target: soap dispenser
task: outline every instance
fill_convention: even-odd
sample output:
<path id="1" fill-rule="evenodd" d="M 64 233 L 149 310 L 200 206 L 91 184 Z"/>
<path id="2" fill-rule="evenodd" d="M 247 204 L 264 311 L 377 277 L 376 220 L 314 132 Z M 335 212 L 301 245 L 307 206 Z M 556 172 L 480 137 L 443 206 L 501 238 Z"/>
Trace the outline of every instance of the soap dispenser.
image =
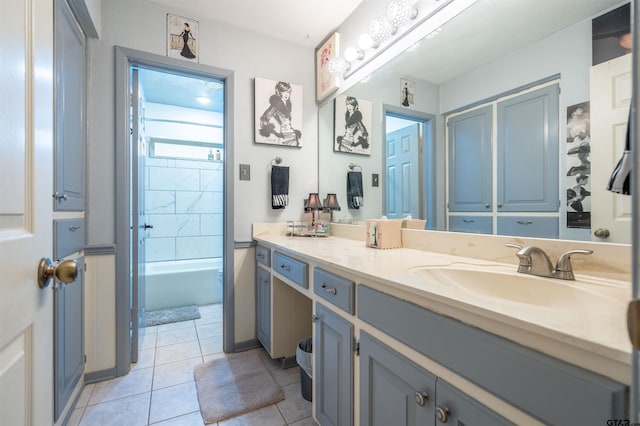
<path id="1" fill-rule="evenodd" d="M 214 157 L 212 149 L 210 149 L 208 155 L 208 161 L 213 161 L 214 159 Z"/>

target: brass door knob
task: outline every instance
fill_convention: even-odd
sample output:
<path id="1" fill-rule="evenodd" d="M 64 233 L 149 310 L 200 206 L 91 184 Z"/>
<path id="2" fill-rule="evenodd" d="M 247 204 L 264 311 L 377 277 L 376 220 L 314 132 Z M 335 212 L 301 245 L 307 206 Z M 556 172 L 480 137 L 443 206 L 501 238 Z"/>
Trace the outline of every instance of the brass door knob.
<path id="1" fill-rule="evenodd" d="M 42 258 L 38 265 L 38 284 L 40 288 L 45 288 L 49 285 L 52 278 L 56 278 L 63 283 L 66 284 L 72 283 L 76 278 L 78 274 L 78 268 L 76 260 L 66 260 L 54 266 L 49 258 Z"/>

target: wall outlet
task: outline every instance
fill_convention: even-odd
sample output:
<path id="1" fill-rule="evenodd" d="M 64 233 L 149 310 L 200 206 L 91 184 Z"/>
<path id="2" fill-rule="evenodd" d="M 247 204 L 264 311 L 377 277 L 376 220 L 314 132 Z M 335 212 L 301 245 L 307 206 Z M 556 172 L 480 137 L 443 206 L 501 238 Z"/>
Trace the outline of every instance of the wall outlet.
<path id="1" fill-rule="evenodd" d="M 372 174 L 372 187 L 378 187 L 379 185 L 379 174 L 374 174 L 376 173 Z"/>
<path id="2" fill-rule="evenodd" d="M 244 180 L 249 181 L 250 179 L 250 165 L 248 164 L 240 164 L 239 167 L 239 178 L 241 181 Z"/>

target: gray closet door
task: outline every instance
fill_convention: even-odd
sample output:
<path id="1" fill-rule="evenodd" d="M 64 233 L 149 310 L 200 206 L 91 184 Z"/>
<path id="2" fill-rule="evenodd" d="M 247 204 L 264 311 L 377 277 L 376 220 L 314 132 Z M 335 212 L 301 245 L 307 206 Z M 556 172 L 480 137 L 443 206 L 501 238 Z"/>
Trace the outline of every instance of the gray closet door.
<path id="1" fill-rule="evenodd" d="M 54 209 L 58 211 L 84 211 L 85 203 L 85 61 L 85 37 L 68 6 L 64 0 L 55 0 L 55 46 L 55 124 L 55 168 Z"/>
<path id="2" fill-rule="evenodd" d="M 472 211 L 477 212 L 490 212 L 492 200 L 492 153 L 491 149 L 492 127 L 492 106 L 487 106 L 448 119 L 449 179 L 449 211 L 456 212 Z"/>
<path id="3" fill-rule="evenodd" d="M 530 212 L 537 211 L 554 212 L 559 210 L 558 181 L 559 177 L 558 158 L 559 141 L 558 130 L 558 103 L 559 85 L 553 85 L 497 103 L 497 145 L 498 163 L 497 168 L 498 212 Z"/>
<path id="4" fill-rule="evenodd" d="M 324 426 L 346 426 L 353 425 L 353 378 L 354 374 L 353 359 L 353 325 L 320 304 L 316 303 L 315 340 L 313 345 L 315 377 L 315 386 L 314 401 L 316 405 L 316 415 L 320 424 Z"/>

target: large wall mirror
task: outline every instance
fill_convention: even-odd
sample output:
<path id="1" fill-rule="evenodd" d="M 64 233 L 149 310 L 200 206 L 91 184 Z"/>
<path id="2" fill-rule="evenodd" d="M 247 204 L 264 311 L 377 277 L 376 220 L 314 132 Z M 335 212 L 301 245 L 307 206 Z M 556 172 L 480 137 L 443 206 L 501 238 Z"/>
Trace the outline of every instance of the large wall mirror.
<path id="1" fill-rule="evenodd" d="M 605 191 L 610 172 L 623 151 L 631 90 L 630 57 L 619 44 L 615 28 L 601 28 L 599 35 L 592 31 L 593 19 L 627 6 L 618 0 L 479 0 L 435 32 L 373 72 L 370 76 L 324 103 L 319 110 L 319 193 L 336 193 L 342 210 L 333 213 L 336 220 L 349 223 L 384 216 L 427 219 L 426 229 L 447 230 L 628 243 L 630 224 L 630 198 Z M 536 133 L 535 120 L 545 129 L 555 122 L 555 133 L 544 133 L 553 143 L 543 149 L 529 149 L 529 137 L 519 137 L 519 148 L 500 142 L 500 135 L 522 129 L 530 134 Z M 478 200 L 486 211 L 455 209 L 453 197 L 486 183 L 488 201 Z M 505 208 L 503 198 L 538 197 L 538 186 L 549 188 L 552 181 L 546 208 L 530 204 L 523 210 Z M 347 173 L 354 170 L 362 172 L 363 202 L 358 209 L 350 208 L 347 191 Z M 354 98 L 358 102 L 368 134 L 364 142 L 348 126 Z M 617 116 L 609 123 L 595 125 L 607 98 L 614 100 Z M 463 136 L 469 132 L 483 132 L 490 126 L 485 147 L 465 145 Z M 611 51 L 615 59 L 596 59 L 603 63 L 593 65 L 593 43 L 599 43 L 598 52 Z M 488 228 L 463 229 L 466 223 L 486 220 Z M 527 225 L 542 220 L 542 228 L 518 231 L 518 223 Z M 540 92 L 556 100 L 538 109 Z M 352 146 L 344 146 L 344 138 L 353 137 Z M 604 204 L 609 209 L 603 213 L 596 211 Z M 489 116 L 476 117 L 481 111 L 489 111 Z M 583 118 L 587 125 L 574 125 Z M 530 167 L 525 174 L 517 170 Z M 408 158 L 398 160 L 402 153 Z"/>

